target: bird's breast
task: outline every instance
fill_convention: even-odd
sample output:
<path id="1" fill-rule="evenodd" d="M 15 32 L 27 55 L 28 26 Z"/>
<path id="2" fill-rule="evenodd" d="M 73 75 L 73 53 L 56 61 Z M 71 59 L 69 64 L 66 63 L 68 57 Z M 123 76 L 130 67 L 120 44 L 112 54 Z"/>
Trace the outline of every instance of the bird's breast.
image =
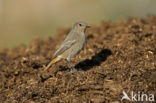
<path id="1" fill-rule="evenodd" d="M 85 33 L 81 32 L 83 33 L 80 33 L 78 37 L 78 41 L 77 41 L 80 49 L 82 49 L 83 48 L 86 41 Z"/>

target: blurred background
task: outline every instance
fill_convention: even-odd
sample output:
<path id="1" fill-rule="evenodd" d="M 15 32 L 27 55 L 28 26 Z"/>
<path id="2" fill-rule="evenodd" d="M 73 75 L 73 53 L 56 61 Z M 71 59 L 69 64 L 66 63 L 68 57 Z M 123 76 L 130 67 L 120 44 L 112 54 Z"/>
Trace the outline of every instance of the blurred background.
<path id="1" fill-rule="evenodd" d="M 62 27 L 71 26 L 77 21 L 85 21 L 89 23 L 90 24 L 95 23 L 93 24 L 98 24 L 102 21 L 104 20 L 108 20 L 115 21 L 120 19 L 121 20 L 125 19 L 130 16 L 133 17 L 144 17 L 148 15 L 149 14 L 156 14 L 156 0 L 0 0 L 0 49 L 9 47 L 10 48 L 14 47 L 22 43 L 23 44 L 28 44 L 33 38 L 37 36 L 44 39 L 50 36 L 52 37 L 56 35 L 57 28 Z"/>

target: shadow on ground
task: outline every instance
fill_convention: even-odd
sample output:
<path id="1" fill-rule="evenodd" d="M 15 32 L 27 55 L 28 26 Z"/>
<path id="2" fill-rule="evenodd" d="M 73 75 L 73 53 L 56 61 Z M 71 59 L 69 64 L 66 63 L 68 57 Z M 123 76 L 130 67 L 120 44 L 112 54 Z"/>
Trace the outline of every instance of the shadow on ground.
<path id="1" fill-rule="evenodd" d="M 93 56 L 92 57 L 91 59 L 87 59 L 78 63 L 79 64 L 76 64 L 75 68 L 77 69 L 81 69 L 85 71 L 86 71 L 94 67 L 95 66 L 100 66 L 100 64 L 106 60 L 108 56 L 110 56 L 112 54 L 111 50 L 107 49 L 104 49 L 102 50 L 98 53 Z"/>
<path id="2" fill-rule="evenodd" d="M 112 54 L 111 50 L 107 49 L 102 49 L 98 54 L 97 52 L 94 56 L 93 55 L 91 59 L 86 59 L 82 61 L 75 65 L 75 69 L 83 69 L 81 70 L 86 71 L 94 67 L 95 66 L 100 66 L 100 64 L 106 60 L 108 56 L 110 56 Z M 68 67 L 60 66 L 59 69 L 60 67 L 59 71 L 63 71 L 68 70 L 70 69 Z"/>

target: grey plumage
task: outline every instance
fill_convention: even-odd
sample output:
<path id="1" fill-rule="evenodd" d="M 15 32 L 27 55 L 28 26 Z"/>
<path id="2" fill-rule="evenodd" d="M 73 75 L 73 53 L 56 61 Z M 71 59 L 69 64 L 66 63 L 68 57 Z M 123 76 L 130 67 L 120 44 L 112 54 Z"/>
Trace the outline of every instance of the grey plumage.
<path id="1" fill-rule="evenodd" d="M 53 59 L 49 64 L 46 69 L 48 69 L 50 66 L 51 65 L 56 62 L 62 59 L 65 59 L 67 61 L 68 67 L 73 69 L 75 68 L 71 65 L 70 60 L 72 58 L 76 56 L 83 48 L 86 41 L 85 34 L 86 29 L 89 27 L 87 23 L 85 22 L 79 22 L 75 23 L 72 29 L 69 33 L 66 38 L 58 49 L 57 49 L 52 58 Z"/>

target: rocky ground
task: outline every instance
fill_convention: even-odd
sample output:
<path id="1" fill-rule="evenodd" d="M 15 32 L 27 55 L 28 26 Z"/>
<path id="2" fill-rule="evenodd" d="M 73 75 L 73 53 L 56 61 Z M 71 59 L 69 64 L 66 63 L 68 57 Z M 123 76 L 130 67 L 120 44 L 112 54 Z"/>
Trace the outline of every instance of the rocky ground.
<path id="1" fill-rule="evenodd" d="M 103 21 L 101 24 L 97 25 L 92 24 L 90 29 L 87 30 L 86 34 L 87 42 L 83 51 L 82 50 L 78 56 L 72 60 L 72 64 L 75 65 L 75 68 L 83 72 L 70 74 L 65 61 L 61 61 L 52 66 L 48 71 L 44 73 L 42 77 L 40 75 L 46 66 L 50 61 L 53 54 L 67 35 L 71 28 L 69 27 L 58 30 L 58 35 L 54 38 L 47 38 L 46 40 L 42 40 L 36 37 L 28 46 L 21 45 L 13 49 L 4 49 L 0 51 L 0 101 L 5 102 L 16 102 L 47 103 L 47 102 L 52 103 L 107 103 L 111 102 L 118 103 L 122 102 L 126 103 L 131 101 L 125 100 L 121 101 L 123 94 L 122 92 L 125 91 L 129 96 L 133 90 L 137 95 L 138 91 L 141 94 L 156 94 L 156 26 L 156 16 L 149 16 L 144 19 L 136 18 L 130 18 L 123 21 L 119 21 L 115 23 Z M 156 100 L 156 96 L 154 99 Z"/>

